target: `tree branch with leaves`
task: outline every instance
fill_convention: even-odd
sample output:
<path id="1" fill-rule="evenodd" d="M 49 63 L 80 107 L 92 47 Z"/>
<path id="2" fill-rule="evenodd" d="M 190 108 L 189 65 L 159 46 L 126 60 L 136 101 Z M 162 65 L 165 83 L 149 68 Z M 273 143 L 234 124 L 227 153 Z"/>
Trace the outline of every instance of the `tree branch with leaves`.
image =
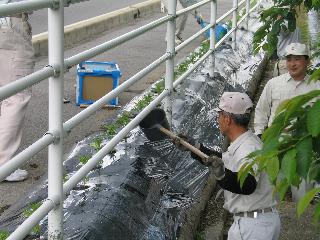
<path id="1" fill-rule="evenodd" d="M 252 161 L 244 165 L 241 169 L 239 176 L 239 180 L 242 185 L 249 172 L 254 175 L 264 171 L 268 174 L 270 181 L 275 185 L 275 194 L 279 194 L 282 201 L 290 186 L 298 187 L 302 180 L 309 182 L 320 182 L 320 90 L 316 90 L 306 94 L 298 96 L 284 102 L 278 107 L 275 118 L 270 127 L 263 133 L 262 138 L 264 144 L 262 149 L 253 153 L 248 156 Z M 271 7 L 262 11 L 260 17 L 262 25 L 254 34 L 253 45 L 253 52 L 257 53 L 262 50 L 271 56 L 276 50 L 280 31 L 289 31 L 293 32 L 296 28 L 299 9 L 303 6 L 307 11 L 316 10 L 320 10 L 320 0 L 273 0 L 274 5 Z M 314 198 L 315 194 L 320 193 L 320 188 L 314 188 L 306 193 L 298 203 L 297 208 L 298 217 L 304 212 Z M 320 202 L 315 205 L 314 222 L 319 222 L 320 218 Z M 311 80 L 319 81 L 320 75 L 320 69 L 313 69 L 311 72 Z M 319 56 L 320 52 L 318 48 L 314 54 Z M 258 166 L 258 171 L 254 171 L 254 166 Z"/>

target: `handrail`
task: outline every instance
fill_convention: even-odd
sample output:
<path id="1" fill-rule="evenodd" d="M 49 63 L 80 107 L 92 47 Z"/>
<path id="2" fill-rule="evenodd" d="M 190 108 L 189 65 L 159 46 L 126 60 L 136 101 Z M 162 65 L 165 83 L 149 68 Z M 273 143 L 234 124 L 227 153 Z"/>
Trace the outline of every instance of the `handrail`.
<path id="1" fill-rule="evenodd" d="M 168 32 L 174 34 L 174 18 L 211 2 L 211 20 L 209 24 L 177 46 L 174 45 L 174 38 L 171 34 L 167 40 L 167 52 L 131 77 L 84 110 L 63 123 L 60 115 L 55 119 L 49 116 L 50 121 L 49 130 L 45 135 L 21 152 L 0 168 L 0 181 L 19 166 L 43 149 L 49 145 L 49 162 L 57 171 L 57 177 L 49 173 L 49 196 L 36 211 L 10 235 L 8 239 L 23 239 L 41 219 L 50 212 L 48 219 L 48 235 L 62 239 L 62 213 L 62 203 L 66 196 L 120 141 L 154 108 L 162 101 L 169 98 L 173 90 L 210 56 L 214 59 L 215 48 L 222 44 L 232 33 L 233 37 L 233 44 L 235 48 L 235 31 L 241 22 L 249 18 L 250 14 L 259 4 L 250 9 L 250 0 L 234 1 L 233 8 L 216 20 L 216 10 L 217 4 L 216 0 L 205 0 L 179 11 L 175 9 L 176 0 L 171 1 L 168 10 L 169 14 L 132 31 L 92 48 L 65 59 L 61 56 L 63 49 L 63 24 L 58 24 L 63 18 L 63 10 L 59 7 L 79 2 L 84 0 L 29 0 L 0 6 L 0 16 L 6 16 L 24 11 L 30 11 L 45 8 L 52 8 L 49 12 L 49 36 L 52 42 L 60 51 L 54 53 L 52 45 L 49 45 L 49 60 L 51 64 L 31 74 L 0 88 L 0 101 L 22 90 L 50 77 L 49 82 L 52 86 L 50 90 L 49 113 L 61 112 L 62 106 L 59 100 L 62 96 L 63 86 L 61 86 L 64 72 L 73 66 L 115 47 L 165 23 L 168 23 Z M 165 88 L 158 96 L 121 130 L 65 183 L 62 186 L 62 167 L 61 167 L 63 138 L 76 126 L 103 106 L 110 100 L 114 98 L 166 61 L 167 73 L 165 81 Z M 210 49 L 194 64 L 184 73 L 173 82 L 173 61 L 175 54 L 185 47 L 192 41 L 210 29 Z M 233 25 L 231 30 L 215 44 L 214 26 L 233 13 Z M 238 22 L 234 14 L 245 1 L 246 3 L 246 13 Z M 166 111 L 170 111 L 169 101 L 166 101 Z"/>

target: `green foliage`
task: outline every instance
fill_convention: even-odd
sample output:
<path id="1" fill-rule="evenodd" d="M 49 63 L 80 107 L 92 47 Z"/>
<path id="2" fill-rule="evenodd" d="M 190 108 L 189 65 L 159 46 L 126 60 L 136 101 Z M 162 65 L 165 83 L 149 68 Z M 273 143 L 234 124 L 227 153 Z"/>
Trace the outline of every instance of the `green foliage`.
<path id="1" fill-rule="evenodd" d="M 296 29 L 297 23 L 298 14 L 297 10 L 301 9 L 302 5 L 307 11 L 314 10 L 320 10 L 320 0 L 295 0 L 291 1 L 287 0 L 274 0 L 274 5 L 267 9 L 261 11 L 260 16 L 260 21 L 263 25 L 255 32 L 253 40 L 253 51 L 256 55 L 261 49 L 271 56 L 276 50 L 277 45 L 278 41 L 278 36 L 281 30 L 285 32 L 292 32 Z M 312 71 L 311 79 L 316 80 L 320 79 L 320 69 L 316 69 Z M 316 52 L 313 56 L 320 56 L 320 49 L 319 47 L 320 43 L 318 43 L 318 47 L 316 47 Z"/>
<path id="2" fill-rule="evenodd" d="M 97 151 L 98 151 L 102 148 L 102 144 L 103 140 L 101 137 L 96 137 L 98 138 L 95 138 L 93 142 L 90 143 L 91 148 L 92 147 Z"/>
<path id="3" fill-rule="evenodd" d="M 27 218 L 27 217 L 31 216 L 33 212 L 34 212 L 41 206 L 41 202 L 37 202 L 30 204 L 23 212 L 23 216 Z"/>
<path id="4" fill-rule="evenodd" d="M 204 234 L 201 232 L 197 231 L 196 233 L 195 240 L 205 240 Z"/>
<path id="5" fill-rule="evenodd" d="M 4 240 L 8 238 L 9 236 L 9 232 L 5 231 L 1 231 L 0 234 L 0 240 Z"/>
<path id="6" fill-rule="evenodd" d="M 116 133 L 117 127 L 115 124 L 106 124 L 102 126 L 104 127 L 103 128 L 105 132 L 109 137 L 113 137 Z"/>
<path id="7" fill-rule="evenodd" d="M 277 114 L 271 126 L 264 132 L 262 137 L 264 144 L 261 150 L 254 152 L 248 156 L 253 160 L 241 168 L 239 176 L 240 183 L 242 183 L 248 173 L 253 173 L 253 167 L 255 164 L 258 168 L 258 173 L 264 171 L 268 174 L 271 183 L 275 185 L 275 192 L 278 192 L 282 201 L 289 187 L 294 186 L 298 187 L 303 178 L 306 182 L 320 181 L 320 123 L 319 119 L 320 113 L 320 99 L 316 98 L 320 95 L 320 90 L 315 90 L 306 94 L 295 97 L 280 105 L 277 110 Z M 298 217 L 303 213 L 314 197 L 320 190 L 320 188 L 309 191 L 299 202 L 297 208 Z M 318 221 L 320 214 L 320 207 L 317 207 L 314 216 L 314 220 Z"/>
<path id="8" fill-rule="evenodd" d="M 81 155 L 83 156 L 79 156 L 79 162 L 83 165 L 85 165 L 91 157 L 86 155 Z"/>
<path id="9" fill-rule="evenodd" d="M 23 212 L 23 216 L 26 218 L 30 217 L 41 205 L 43 203 L 39 202 L 34 202 L 36 203 L 31 203 Z M 31 234 L 36 235 L 40 233 L 40 225 L 38 224 L 34 227 L 33 228 Z"/>

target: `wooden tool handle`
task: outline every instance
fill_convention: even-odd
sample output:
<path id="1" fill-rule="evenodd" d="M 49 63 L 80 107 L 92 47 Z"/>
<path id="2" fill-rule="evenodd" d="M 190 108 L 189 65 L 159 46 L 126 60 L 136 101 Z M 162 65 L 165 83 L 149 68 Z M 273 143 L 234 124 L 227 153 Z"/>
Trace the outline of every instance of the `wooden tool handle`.
<path id="1" fill-rule="evenodd" d="M 207 163 L 208 155 L 207 155 L 201 151 L 197 148 L 185 141 L 181 138 L 174 134 L 170 131 L 165 128 L 161 127 L 159 127 L 159 130 L 165 134 L 172 139 L 174 139 L 174 140 L 178 139 L 181 144 L 189 150 L 201 158 L 202 158 L 204 163 Z"/>

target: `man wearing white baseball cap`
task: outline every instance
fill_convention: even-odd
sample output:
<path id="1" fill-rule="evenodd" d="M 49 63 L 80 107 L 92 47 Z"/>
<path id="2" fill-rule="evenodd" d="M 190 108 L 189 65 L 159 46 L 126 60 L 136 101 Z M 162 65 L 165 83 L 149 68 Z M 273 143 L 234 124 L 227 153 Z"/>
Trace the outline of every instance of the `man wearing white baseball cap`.
<path id="1" fill-rule="evenodd" d="M 267 127 L 269 127 L 274 119 L 276 110 L 280 103 L 285 100 L 290 99 L 299 95 L 307 93 L 313 90 L 320 89 L 320 81 L 315 81 L 309 82 L 309 76 L 307 73 L 307 69 L 310 62 L 310 53 L 308 48 L 305 44 L 297 43 L 292 43 L 286 47 L 286 61 L 288 73 L 279 76 L 271 79 L 266 84 L 255 109 L 254 128 L 256 134 L 261 135 Z M 305 184 L 301 184 L 300 190 L 303 192 L 298 192 L 294 189 L 292 189 L 293 194 L 293 198 L 296 202 L 300 197 L 310 187 Z"/>
<path id="2" fill-rule="evenodd" d="M 212 162 L 212 171 L 216 179 L 218 184 L 224 191 L 224 208 L 234 215 L 234 221 L 228 232 L 228 240 L 250 240 L 254 239 L 267 240 L 275 240 L 279 238 L 280 228 L 280 217 L 275 207 L 277 203 L 273 197 L 272 193 L 273 189 L 269 181 L 267 174 L 263 172 L 254 176 L 249 174 L 241 188 L 237 176 L 241 166 L 251 160 L 246 157 L 254 151 L 261 149 L 262 143 L 260 139 L 252 132 L 248 130 L 248 126 L 250 119 L 250 113 L 253 106 L 252 102 L 247 94 L 238 92 L 224 92 L 220 100 L 219 105 L 215 110 L 219 115 L 218 119 L 220 132 L 225 136 L 229 138 L 231 143 L 226 152 L 222 153 L 222 159 L 215 156 L 214 152 L 200 144 L 200 150 L 211 156 L 208 162 Z M 198 159 L 197 155 L 191 154 L 194 158 Z"/>

